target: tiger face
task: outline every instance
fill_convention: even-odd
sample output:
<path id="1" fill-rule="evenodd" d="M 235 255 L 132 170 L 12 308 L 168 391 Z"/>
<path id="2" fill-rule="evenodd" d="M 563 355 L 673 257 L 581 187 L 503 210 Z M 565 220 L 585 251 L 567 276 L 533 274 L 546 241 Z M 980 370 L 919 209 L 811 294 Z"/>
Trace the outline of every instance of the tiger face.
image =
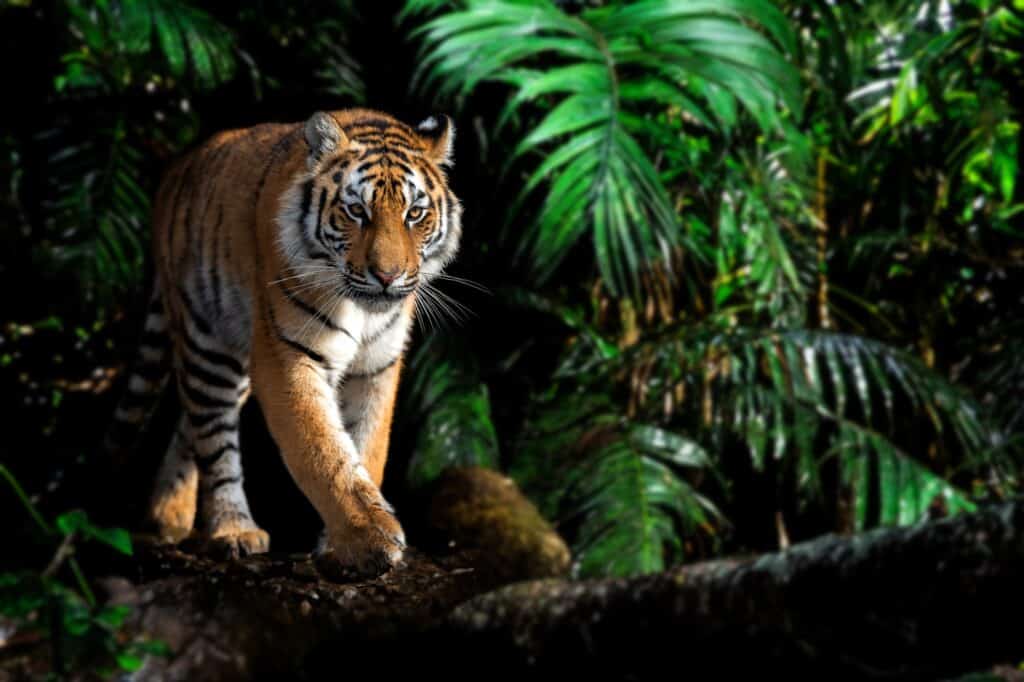
<path id="1" fill-rule="evenodd" d="M 312 275 L 318 283 L 376 312 L 397 304 L 439 273 L 455 255 L 461 231 L 461 206 L 448 187 L 443 167 L 450 163 L 454 131 L 449 117 L 430 117 L 414 129 L 380 113 L 366 111 L 342 124 L 332 114 L 315 113 L 305 125 L 304 135 L 309 151 L 306 173 L 295 186 L 278 222 L 281 228 L 280 243 L 290 265 L 297 273 Z"/>

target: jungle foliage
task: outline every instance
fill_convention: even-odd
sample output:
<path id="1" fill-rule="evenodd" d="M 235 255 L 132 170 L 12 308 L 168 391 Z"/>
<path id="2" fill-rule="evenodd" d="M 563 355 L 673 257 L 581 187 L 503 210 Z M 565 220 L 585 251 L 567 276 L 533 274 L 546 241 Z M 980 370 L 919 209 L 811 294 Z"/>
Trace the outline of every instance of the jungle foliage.
<path id="1" fill-rule="evenodd" d="M 29 350 L 42 336 L 96 361 L 128 357 L 132 306 L 145 292 L 149 198 L 165 162 L 215 130 L 276 119 L 298 120 L 315 110 L 365 104 L 415 119 L 437 109 L 454 113 L 459 133 L 453 181 L 467 208 L 464 247 L 431 317 L 422 321 L 403 387 L 392 465 L 406 475 L 396 486 L 417 489 L 450 465 L 479 464 L 501 468 L 517 479 L 572 543 L 579 575 L 632 575 L 736 549 L 765 549 L 827 531 L 846 532 L 958 512 L 1018 492 L 1024 430 L 1022 312 L 1021 113 L 1024 109 L 1024 7 L 1019 0 L 640 0 L 628 3 L 527 0 L 406 1 L 404 5 L 321 2 L 312 11 L 274 0 L 203 5 L 180 0 L 3 3 L 6 62 L 30 64 L 7 91 L 23 93 L 0 139 L 0 229 L 8 257 L 0 272 L 6 290 L 35 281 L 45 293 L 14 302 L 1 350 L 5 383 L 46 398 L 11 407 L 61 414 L 51 367 Z"/>

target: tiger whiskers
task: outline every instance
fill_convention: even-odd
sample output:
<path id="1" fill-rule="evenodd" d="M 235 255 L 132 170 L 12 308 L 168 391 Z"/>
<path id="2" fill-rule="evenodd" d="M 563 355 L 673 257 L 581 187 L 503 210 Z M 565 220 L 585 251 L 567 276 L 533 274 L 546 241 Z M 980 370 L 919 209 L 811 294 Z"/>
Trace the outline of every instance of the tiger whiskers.
<path id="1" fill-rule="evenodd" d="M 438 327 L 445 322 L 446 317 L 457 324 L 461 324 L 475 314 L 472 310 L 449 295 L 427 282 L 422 282 L 417 291 L 424 296 L 417 298 L 417 303 L 423 301 L 425 311 L 429 311 L 428 315 L 432 320 L 436 320 Z"/>
<path id="2" fill-rule="evenodd" d="M 433 276 L 434 278 L 459 284 L 486 294 L 492 294 L 493 292 L 484 285 L 471 279 L 449 275 L 444 273 L 439 273 Z"/>
<path id="3" fill-rule="evenodd" d="M 304 343 L 309 343 L 322 334 L 329 321 L 333 319 L 341 302 L 344 298 L 344 293 L 337 291 L 337 286 L 330 286 L 335 282 L 317 282 L 317 286 L 324 286 L 311 304 L 320 314 L 316 316 L 310 316 L 298 331 L 299 340 Z M 326 302 L 330 302 L 327 306 L 328 312 L 323 311 Z M 319 328 L 314 328 L 314 321 L 319 322 Z"/>
<path id="4" fill-rule="evenodd" d="M 289 271 L 297 274 L 279 278 L 268 282 L 267 287 L 298 279 L 304 279 L 331 272 L 337 272 L 338 268 L 330 266 L 308 265 L 294 265 L 289 267 Z M 301 267 L 302 271 L 298 272 Z"/>
<path id="5" fill-rule="evenodd" d="M 421 331 L 425 334 L 438 330 L 436 315 L 426 296 L 416 296 L 414 301 L 415 309 L 415 314 L 414 316 Z"/>

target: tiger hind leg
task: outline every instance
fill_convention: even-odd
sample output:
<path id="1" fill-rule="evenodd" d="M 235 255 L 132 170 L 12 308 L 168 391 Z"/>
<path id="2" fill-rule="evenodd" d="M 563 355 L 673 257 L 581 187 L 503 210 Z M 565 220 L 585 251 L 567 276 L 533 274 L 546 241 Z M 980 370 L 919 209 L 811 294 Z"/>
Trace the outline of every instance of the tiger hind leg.
<path id="1" fill-rule="evenodd" d="M 193 530 L 197 511 L 199 473 L 188 446 L 188 425 L 184 415 L 180 420 L 167 452 L 161 464 L 149 506 L 148 517 L 158 536 L 163 542 L 177 543 L 186 538 Z"/>
<path id="2" fill-rule="evenodd" d="M 137 450 L 143 434 L 170 376 L 170 365 L 169 361 L 171 346 L 168 330 L 167 318 L 157 281 L 149 303 L 142 336 L 136 350 L 136 355 L 128 376 L 128 380 L 104 439 L 103 450 L 114 465 L 121 468 Z"/>
<path id="3" fill-rule="evenodd" d="M 182 330 L 183 338 L 177 364 L 178 385 L 186 416 L 185 421 L 190 455 L 198 472 L 199 528 L 208 550 L 216 554 L 233 557 L 265 552 L 269 550 L 269 535 L 258 526 L 252 517 L 244 490 L 239 445 L 239 421 L 241 409 L 250 393 L 249 378 L 245 367 L 210 334 L 210 327 L 186 304 L 190 318 Z"/>

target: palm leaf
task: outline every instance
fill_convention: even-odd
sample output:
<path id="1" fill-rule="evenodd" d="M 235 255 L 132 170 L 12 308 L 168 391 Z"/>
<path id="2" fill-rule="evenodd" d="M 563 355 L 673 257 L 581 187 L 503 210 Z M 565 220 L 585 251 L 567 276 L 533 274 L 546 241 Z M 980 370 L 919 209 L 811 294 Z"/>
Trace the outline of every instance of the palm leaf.
<path id="1" fill-rule="evenodd" d="M 79 277 L 91 293 L 130 289 L 136 286 L 141 275 L 146 251 L 144 244 L 145 228 L 148 224 L 149 204 L 148 193 L 139 183 L 143 176 L 143 155 L 131 140 L 122 120 L 110 127 L 91 130 L 88 139 L 70 140 L 64 132 L 56 129 L 44 132 L 40 137 L 44 144 L 54 150 L 49 159 L 47 212 L 49 237 L 54 247 L 50 254 L 58 266 L 77 269 Z"/>
<path id="2" fill-rule="evenodd" d="M 699 443 L 651 424 L 632 424 L 615 414 L 613 405 L 598 393 L 575 393 L 569 396 L 555 392 L 537 402 L 517 446 L 511 473 L 549 518 L 554 518 L 569 534 L 579 576 L 622 575 L 657 572 L 685 557 L 685 538 L 692 538 L 699 532 L 712 532 L 712 524 L 720 515 L 713 503 L 699 493 L 688 480 L 688 473 L 708 468 L 712 460 Z"/>
<path id="3" fill-rule="evenodd" d="M 579 346 L 593 351 L 566 355 L 575 367 L 562 365 L 560 376 L 583 395 L 618 386 L 629 393 L 636 421 L 669 420 L 669 431 L 689 434 L 711 452 L 720 449 L 730 436 L 745 442 L 754 468 L 763 471 L 767 457 L 794 465 L 803 489 L 811 499 L 821 494 L 821 463 L 830 457 L 840 457 L 845 483 L 850 486 L 862 511 L 870 498 L 883 500 L 881 514 L 857 516 L 859 524 L 919 521 L 940 497 L 949 513 L 971 508 L 970 495 L 949 482 L 952 477 L 970 473 L 979 480 L 1012 478 L 1014 467 L 1005 457 L 1003 432 L 988 420 L 979 404 L 964 390 L 953 385 L 906 352 L 860 337 L 817 330 L 778 330 L 722 326 L 729 313 L 649 335 L 623 353 L 595 358 L 596 345 Z M 938 461 L 919 441 L 942 443 Z M 881 472 L 877 475 L 863 476 L 867 465 Z M 828 445 L 822 451 L 819 435 L 828 434 Z M 911 414 L 897 422 L 896 414 Z"/>
<path id="4" fill-rule="evenodd" d="M 132 50 L 140 51 L 144 48 L 160 52 L 170 73 L 178 79 L 190 75 L 199 88 L 210 89 L 233 77 L 236 66 L 234 38 L 231 32 L 207 13 L 181 0 L 124 0 L 120 3 L 123 33 L 132 38 Z"/>
<path id="5" fill-rule="evenodd" d="M 409 370 L 404 382 L 403 414 L 407 425 L 412 424 L 417 431 L 414 449 L 407 469 L 407 480 L 415 488 L 427 484 L 448 468 L 458 466 L 480 466 L 497 468 L 499 461 L 498 440 L 492 419 L 488 388 L 481 380 L 472 354 L 458 350 L 457 344 L 441 337 L 434 337 L 420 346 L 409 361 Z"/>
<path id="6" fill-rule="evenodd" d="M 740 0 L 721 3 L 650 0 L 583 11 L 576 17 L 543 0 L 520 3 L 485 0 L 464 3 L 465 10 L 444 12 L 416 31 L 425 41 L 419 75 L 426 87 L 436 85 L 441 96 L 466 95 L 483 81 L 503 82 L 516 88 L 501 120 L 529 106 L 547 111 L 518 144 L 512 158 L 533 154 L 543 159 L 527 177 L 517 204 L 509 213 L 516 216 L 538 186 L 547 185 L 547 192 L 534 220 L 527 223 L 519 252 L 540 282 L 549 279 L 583 235 L 590 235 L 601 276 L 613 293 L 637 292 L 639 275 L 688 242 L 650 151 L 637 140 L 659 125 L 656 119 L 643 115 L 653 107 L 684 106 L 709 122 L 715 109 L 699 104 L 711 90 L 739 101 L 765 129 L 775 128 L 782 103 L 797 111 L 797 76 L 777 47 L 793 45 L 785 19 L 769 2 Z M 529 68 L 542 55 L 546 60 L 544 69 Z M 639 87 L 648 82 L 659 82 L 661 87 Z M 768 37 L 751 27 L 763 26 Z"/>

